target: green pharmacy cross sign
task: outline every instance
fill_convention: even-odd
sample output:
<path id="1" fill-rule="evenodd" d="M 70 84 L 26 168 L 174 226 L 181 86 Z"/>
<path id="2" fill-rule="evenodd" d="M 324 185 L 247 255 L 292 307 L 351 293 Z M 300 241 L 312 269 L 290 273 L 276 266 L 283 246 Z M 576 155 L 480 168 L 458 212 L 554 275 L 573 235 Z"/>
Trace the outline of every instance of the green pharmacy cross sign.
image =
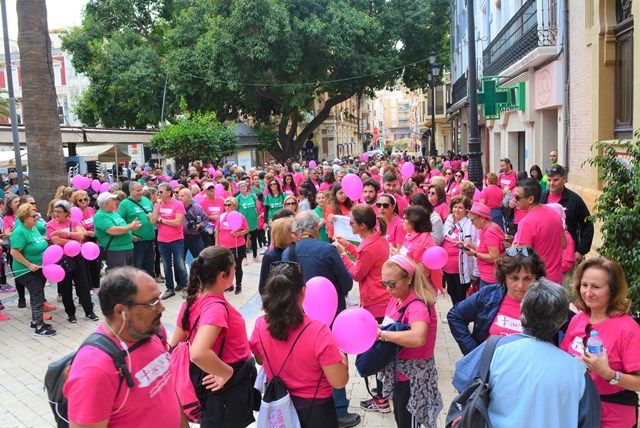
<path id="1" fill-rule="evenodd" d="M 483 105 L 483 117 L 486 119 L 500 119 L 500 112 L 508 109 L 525 110 L 526 99 L 525 88 L 525 82 L 521 82 L 514 86 L 499 86 L 499 77 L 495 77 L 491 76 L 482 78 L 482 91 L 478 92 L 477 99 L 478 105 Z"/>

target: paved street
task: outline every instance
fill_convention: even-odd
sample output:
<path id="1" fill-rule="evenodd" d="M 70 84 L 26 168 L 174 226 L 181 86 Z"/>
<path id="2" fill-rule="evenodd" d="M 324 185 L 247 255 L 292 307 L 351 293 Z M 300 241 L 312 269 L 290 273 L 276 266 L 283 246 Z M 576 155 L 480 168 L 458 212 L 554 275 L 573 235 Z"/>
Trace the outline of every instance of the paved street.
<path id="1" fill-rule="evenodd" d="M 76 349 L 83 339 L 96 329 L 97 323 L 84 319 L 82 309 L 77 310 L 78 324 L 68 324 L 61 302 L 56 302 L 56 286 L 48 286 L 45 291 L 49 302 L 58 306 L 51 322 L 59 333 L 53 337 L 35 337 L 29 327 L 30 309 L 17 309 L 17 295 L 13 293 L 0 295 L 5 308 L 4 313 L 11 316 L 11 320 L 0 322 L 0 334 L 3 344 L 0 352 L 0 427 L 6 428 L 21 427 L 53 427 L 54 422 L 43 386 L 44 373 L 49 362 L 57 359 Z M 439 420 L 439 426 L 444 427 L 444 417 L 449 404 L 455 395 L 451 382 L 455 362 L 462 356 L 445 323 L 439 323 L 438 327 L 435 357 L 439 375 L 439 383 L 445 406 Z M 245 282 L 242 294 L 238 296 L 227 293 L 226 297 L 243 315 L 247 322 L 248 335 L 252 331 L 255 320 L 260 314 L 260 300 L 257 290 L 260 265 L 251 264 L 245 268 Z M 368 413 L 359 408 L 359 402 L 368 397 L 364 382 L 357 374 L 351 357 L 351 378 L 347 388 L 347 393 L 351 400 L 351 411 L 359 413 L 363 418 L 362 427 L 394 427 L 393 414 Z M 168 332 L 172 334 L 182 300 L 177 296 L 165 301 L 166 310 L 163 314 L 163 320 Z M 437 306 L 439 317 L 443 318 L 451 305 L 449 299 L 439 296 Z M 102 318 L 98 305 L 95 312 Z"/>

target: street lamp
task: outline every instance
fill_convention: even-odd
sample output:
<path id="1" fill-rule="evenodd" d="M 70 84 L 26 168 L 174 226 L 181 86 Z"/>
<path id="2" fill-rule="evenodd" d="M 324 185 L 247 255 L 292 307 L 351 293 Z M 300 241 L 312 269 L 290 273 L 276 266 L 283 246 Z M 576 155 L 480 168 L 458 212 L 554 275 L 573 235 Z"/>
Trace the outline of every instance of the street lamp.
<path id="1" fill-rule="evenodd" d="M 435 137 L 436 130 L 435 113 L 436 106 L 435 93 L 436 84 L 438 80 L 440 73 L 440 65 L 436 61 L 436 54 L 433 50 L 429 54 L 429 62 L 428 79 L 431 86 L 432 110 L 431 118 L 432 126 L 431 134 L 430 155 L 433 156 L 437 156 L 436 142 Z"/>

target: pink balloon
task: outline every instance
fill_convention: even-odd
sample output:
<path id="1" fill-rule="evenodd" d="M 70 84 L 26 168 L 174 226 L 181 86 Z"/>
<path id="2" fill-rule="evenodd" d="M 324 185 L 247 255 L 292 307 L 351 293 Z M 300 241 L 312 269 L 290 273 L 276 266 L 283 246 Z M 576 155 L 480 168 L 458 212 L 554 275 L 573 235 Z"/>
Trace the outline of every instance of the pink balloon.
<path id="1" fill-rule="evenodd" d="M 93 191 L 98 192 L 100 191 L 101 185 L 100 181 L 96 179 L 94 179 L 91 183 L 91 189 L 92 187 Z"/>
<path id="2" fill-rule="evenodd" d="M 87 184 L 87 177 L 84 177 L 80 175 L 76 175 L 72 177 L 71 183 L 73 187 L 79 190 L 83 190 L 87 189 L 90 185 L 90 179 L 88 185 Z"/>
<path id="3" fill-rule="evenodd" d="M 174 180 L 173 179 L 170 183 L 172 189 L 179 185 L 178 181 Z"/>
<path id="4" fill-rule="evenodd" d="M 424 252 L 422 257 L 422 261 L 425 266 L 430 269 L 440 269 L 444 267 L 447 263 L 448 257 L 447 251 L 443 248 L 439 246 L 435 246 L 428 249 Z"/>
<path id="5" fill-rule="evenodd" d="M 198 194 L 194 197 L 194 201 L 198 204 L 200 204 L 202 201 L 204 197 L 202 194 Z"/>
<path id="6" fill-rule="evenodd" d="M 312 319 L 321 321 L 330 327 L 336 313 L 338 302 L 337 290 L 328 278 L 317 276 L 310 279 L 306 282 L 306 291 L 305 298 L 303 302 L 303 307 L 306 314 Z"/>
<path id="7" fill-rule="evenodd" d="M 69 240 L 64 246 L 64 254 L 70 257 L 74 257 L 80 254 L 82 246 L 79 242 L 74 240 Z"/>
<path id="8" fill-rule="evenodd" d="M 237 231 L 241 229 L 243 221 L 243 215 L 236 211 L 232 211 L 227 214 L 225 218 L 229 226 L 232 231 Z"/>
<path id="9" fill-rule="evenodd" d="M 63 256 L 64 252 L 62 247 L 58 245 L 51 245 L 44 251 L 42 261 L 42 265 L 48 265 L 57 263 Z"/>
<path id="10" fill-rule="evenodd" d="M 101 184 L 100 189 L 100 193 L 108 192 L 110 188 L 110 184 L 107 182 L 105 182 Z"/>
<path id="11" fill-rule="evenodd" d="M 214 175 L 216 171 L 215 168 L 211 167 L 209 167 L 208 170 L 209 174 Z"/>
<path id="12" fill-rule="evenodd" d="M 82 184 L 85 189 L 87 189 L 91 187 L 92 182 L 90 178 L 88 177 L 83 177 L 83 184 Z"/>
<path id="13" fill-rule="evenodd" d="M 71 210 L 70 215 L 71 219 L 76 220 L 74 221 L 82 222 L 83 216 L 83 214 L 79 207 L 72 207 Z"/>
<path id="14" fill-rule="evenodd" d="M 317 166 L 316 162 L 313 160 L 312 159 L 309 163 L 309 168 L 316 168 Z"/>
<path id="15" fill-rule="evenodd" d="M 219 197 L 223 195 L 224 191 L 224 187 L 223 185 L 218 183 L 218 184 L 215 185 L 215 195 Z"/>
<path id="16" fill-rule="evenodd" d="M 100 253 L 100 248 L 96 243 L 92 242 L 84 242 L 86 243 L 82 244 L 81 251 L 82 256 L 87 260 L 93 260 L 97 259 Z"/>
<path id="17" fill-rule="evenodd" d="M 342 184 L 342 188 L 344 192 L 352 201 L 356 201 L 362 197 L 363 185 L 361 178 L 355 174 L 347 174 L 343 179 Z"/>
<path id="18" fill-rule="evenodd" d="M 49 264 L 51 265 L 46 265 L 42 267 L 43 273 L 47 280 L 54 282 L 59 282 L 63 280 L 65 276 L 65 272 L 63 268 L 56 264 Z"/>
<path id="19" fill-rule="evenodd" d="M 343 311 L 336 317 L 332 328 L 332 332 L 338 346 L 341 350 L 349 354 L 360 354 L 370 349 L 376 341 L 378 325 L 372 314 L 366 310 L 358 307 L 359 308 L 350 308 Z"/>
<path id="20" fill-rule="evenodd" d="M 406 179 L 410 178 L 413 175 L 415 168 L 414 164 L 411 162 L 405 162 L 401 169 L 402 177 Z"/>

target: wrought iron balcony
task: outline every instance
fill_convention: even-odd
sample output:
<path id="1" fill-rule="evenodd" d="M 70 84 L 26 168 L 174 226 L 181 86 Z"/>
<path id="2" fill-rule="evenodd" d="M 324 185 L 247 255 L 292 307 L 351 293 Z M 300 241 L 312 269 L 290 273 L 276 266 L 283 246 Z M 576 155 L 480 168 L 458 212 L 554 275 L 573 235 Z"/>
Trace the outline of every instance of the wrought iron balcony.
<path id="1" fill-rule="evenodd" d="M 485 76 L 496 76 L 534 50 L 539 47 L 556 45 L 557 27 L 554 23 L 556 18 L 552 16 L 555 11 L 549 9 L 549 0 L 528 0 L 497 35 L 483 52 L 483 67 Z M 539 23 L 537 10 L 541 6 L 546 22 Z"/>
<path id="2" fill-rule="evenodd" d="M 452 89 L 452 104 L 454 104 L 468 96 L 467 78 L 466 73 L 458 78 L 454 83 Z"/>

